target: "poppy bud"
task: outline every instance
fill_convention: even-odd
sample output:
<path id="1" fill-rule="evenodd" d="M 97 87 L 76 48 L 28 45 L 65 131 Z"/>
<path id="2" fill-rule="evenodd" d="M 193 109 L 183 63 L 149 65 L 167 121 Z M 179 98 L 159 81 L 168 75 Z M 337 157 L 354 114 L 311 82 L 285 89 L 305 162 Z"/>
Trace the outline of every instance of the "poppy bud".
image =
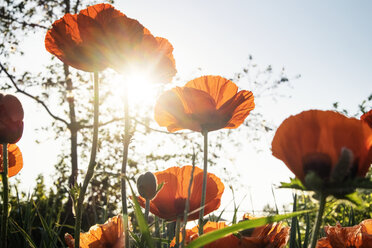
<path id="1" fill-rule="evenodd" d="M 13 144 L 17 142 L 21 138 L 23 131 L 23 122 L 24 114 L 22 106 L 19 100 L 15 96 L 11 95 L 4 95 L 0 93 L 0 143 L 9 143 Z"/>
<path id="2" fill-rule="evenodd" d="M 153 173 L 149 172 L 145 172 L 147 173 L 140 175 L 138 179 L 137 180 L 137 188 L 139 193 L 143 198 L 148 199 L 150 200 L 154 198 L 157 192 L 157 182 L 155 177 Z"/>

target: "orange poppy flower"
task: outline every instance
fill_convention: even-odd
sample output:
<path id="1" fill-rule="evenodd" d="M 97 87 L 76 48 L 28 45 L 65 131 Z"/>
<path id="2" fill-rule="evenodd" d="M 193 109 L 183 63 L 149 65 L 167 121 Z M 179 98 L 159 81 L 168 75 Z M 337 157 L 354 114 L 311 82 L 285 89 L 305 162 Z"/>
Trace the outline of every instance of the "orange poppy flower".
<path id="1" fill-rule="evenodd" d="M 203 76 L 190 81 L 183 87 L 177 87 L 163 93 L 158 100 L 155 107 L 155 119 L 160 126 L 167 127 L 168 131 L 173 132 L 183 129 L 189 129 L 195 131 L 212 131 L 224 128 L 232 129 L 238 127 L 243 123 L 245 119 L 254 108 L 254 98 L 252 92 L 244 90 L 238 92 L 238 87 L 231 81 L 219 76 Z"/>
<path id="2" fill-rule="evenodd" d="M 23 159 L 22 154 L 18 146 L 14 144 L 8 144 L 8 177 L 10 177 L 14 176 L 19 173 L 19 172 L 23 167 Z M 0 144 L 0 172 L 3 172 L 3 145 Z"/>
<path id="3" fill-rule="evenodd" d="M 236 247 L 237 248 L 239 247 L 239 238 L 238 238 L 232 234 L 231 234 L 224 237 L 208 244 L 202 247 L 209 248 L 224 248 L 228 247 L 232 248 Z M 224 228 L 228 226 L 225 222 L 212 222 L 208 221 L 203 227 L 203 233 L 207 233 L 213 231 Z M 186 246 L 188 244 L 199 237 L 198 230 L 198 226 L 195 226 L 194 228 L 186 230 L 186 237 L 185 242 Z M 175 247 L 176 241 L 175 243 L 175 238 L 171 241 L 170 247 Z M 182 236 L 180 239 L 182 240 Z"/>
<path id="4" fill-rule="evenodd" d="M 361 120 L 365 121 L 372 129 L 372 108 L 370 111 L 366 113 L 361 116 Z"/>
<path id="5" fill-rule="evenodd" d="M 164 171 L 154 173 L 157 179 L 158 184 L 165 183 L 154 199 L 150 200 L 150 212 L 159 217 L 168 220 L 175 220 L 179 217 L 183 218 L 186 200 L 188 195 L 188 190 L 190 178 L 191 176 L 192 166 L 185 166 L 181 167 L 173 167 L 169 168 Z M 204 212 L 204 216 L 215 210 L 220 206 L 221 197 L 224 190 L 224 186 L 220 179 L 212 173 L 208 173 L 207 180 L 207 189 Z M 203 170 L 195 166 L 194 174 L 194 178 L 192 183 L 189 208 L 189 215 L 188 220 L 194 220 L 199 218 L 199 211 L 194 211 L 200 208 L 201 200 L 201 193 L 203 178 Z M 145 199 L 141 197 L 138 197 L 139 202 L 142 207 L 145 207 Z"/>
<path id="6" fill-rule="evenodd" d="M 19 100 L 15 96 L 11 95 L 4 95 L 0 93 L 0 143 L 16 143 L 21 137 L 23 133 L 23 122 L 24 114 L 22 106 Z"/>
<path id="7" fill-rule="evenodd" d="M 369 168 L 372 161 L 372 130 L 365 122 L 352 118 L 348 118 L 341 114 L 331 111 L 309 110 L 288 118 L 279 127 L 272 142 L 272 152 L 274 156 L 283 161 L 292 172 L 303 182 L 307 173 L 311 171 L 327 182 L 330 177 L 332 170 L 337 164 L 339 160 L 341 152 L 345 148 L 349 149 L 353 154 L 352 166 L 347 176 L 348 178 L 361 177 L 365 176 Z"/>
<path id="8" fill-rule="evenodd" d="M 281 224 L 283 223 L 277 223 L 273 224 L 269 224 L 259 227 L 253 229 L 249 229 L 242 232 L 242 236 L 240 241 L 241 243 L 241 248 L 280 248 L 285 247 L 288 241 L 290 228 Z"/>
<path id="9" fill-rule="evenodd" d="M 326 233 L 326 237 L 319 239 L 317 244 L 317 248 L 368 248 L 372 247 L 372 219 L 362 221 L 360 224 L 350 227 L 342 227 L 338 222 L 336 226 L 330 226 L 324 227 L 325 233 Z"/>
<path id="10" fill-rule="evenodd" d="M 131 51 L 136 44 L 141 42 L 143 37 L 144 28 L 138 21 L 129 18 L 109 4 L 97 4 L 82 10 L 78 15 L 66 14 L 60 19 L 54 22 L 52 28 L 47 32 L 45 40 L 45 46 L 48 51 L 56 56 L 63 62 L 75 68 L 89 72 L 100 71 L 109 66 L 110 60 L 118 54 L 124 58 Z"/>
<path id="11" fill-rule="evenodd" d="M 80 248 L 100 248 L 105 247 L 120 248 L 124 247 L 124 237 L 122 217 L 120 216 L 115 216 L 109 219 L 104 224 L 96 225 L 91 227 L 88 232 L 84 233 L 80 233 Z M 65 236 L 65 241 L 69 248 L 74 248 L 75 244 L 75 240 L 73 238 L 70 234 L 66 233 Z"/>
<path id="12" fill-rule="evenodd" d="M 243 236 L 241 236 L 241 248 L 280 248 L 286 245 L 289 238 L 289 234 L 290 228 L 286 226 L 283 226 L 281 222 L 278 223 L 268 224 L 263 226 L 245 230 L 239 233 Z M 252 220 L 260 217 L 255 217 L 247 213 L 243 214 L 243 221 L 248 220 Z"/>

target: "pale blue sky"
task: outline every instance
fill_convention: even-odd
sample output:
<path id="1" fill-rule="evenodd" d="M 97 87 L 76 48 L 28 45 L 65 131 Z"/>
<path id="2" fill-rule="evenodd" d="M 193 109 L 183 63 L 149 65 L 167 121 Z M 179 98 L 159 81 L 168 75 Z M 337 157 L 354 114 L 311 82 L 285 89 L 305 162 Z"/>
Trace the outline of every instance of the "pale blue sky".
<path id="1" fill-rule="evenodd" d="M 162 0 L 152 1 L 137 0 L 133 1 L 117 1 L 115 7 L 130 17 L 138 20 L 155 35 L 167 38 L 173 45 L 179 77 L 186 79 L 197 76 L 196 69 L 201 67 L 204 73 L 230 77 L 247 63 L 248 54 L 252 54 L 258 64 L 264 66 L 270 64 L 277 70 L 284 66 L 289 75 L 301 74 L 302 77 L 293 83 L 294 88 L 286 92 L 291 98 L 262 106 L 256 111 L 262 111 L 267 119 L 279 125 L 284 118 L 304 110 L 313 108 L 330 109 L 333 103 L 338 101 L 342 106 L 355 112 L 358 104 L 372 92 L 372 16 L 372 1 L 366 1 L 255 1 L 189 0 L 185 1 L 173 0 Z M 292 174 L 281 162 L 272 157 L 269 145 L 264 153 L 257 154 L 248 144 L 232 168 L 242 170 L 246 175 L 244 179 L 251 188 L 255 208 L 259 209 L 267 202 L 272 203 L 270 184 L 286 180 Z M 31 178 L 45 171 L 45 165 L 54 161 L 53 154 L 47 154 L 42 161 L 34 162 L 37 155 L 43 156 L 42 149 L 52 144 L 34 145 L 33 129 L 40 123 L 33 114 L 34 108 L 29 100 L 24 100 L 26 113 L 26 130 L 20 145 L 23 149 L 25 158 L 25 167 L 20 177 L 33 186 Z M 29 61 L 36 56 L 40 57 L 41 64 L 45 64 L 49 55 L 43 48 L 44 33 L 40 33 L 28 40 L 26 46 L 30 51 L 26 58 L 17 60 L 18 65 L 37 70 L 41 68 L 35 61 L 30 65 Z M 276 190 L 278 203 L 289 201 L 291 192 Z M 252 205 L 245 203 L 244 208 L 250 210 Z M 48 120 L 47 116 L 40 111 L 42 117 Z M 38 166 L 28 167 L 28 163 Z"/>

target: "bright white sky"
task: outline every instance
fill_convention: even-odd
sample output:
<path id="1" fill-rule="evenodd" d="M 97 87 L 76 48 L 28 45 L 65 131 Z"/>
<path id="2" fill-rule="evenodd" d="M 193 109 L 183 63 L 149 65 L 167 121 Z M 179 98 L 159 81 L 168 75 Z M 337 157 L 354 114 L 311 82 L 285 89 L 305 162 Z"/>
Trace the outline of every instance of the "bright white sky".
<path id="1" fill-rule="evenodd" d="M 247 63 L 248 54 L 252 54 L 258 64 L 264 66 L 270 64 L 277 69 L 285 67 L 289 75 L 301 74 L 302 77 L 294 82 L 294 88 L 285 93 L 293 97 L 263 107 L 259 109 L 268 119 L 278 125 L 288 116 L 311 108 L 330 109 L 333 102 L 340 102 L 342 107 L 349 109 L 353 114 L 357 109 L 357 105 L 372 92 L 372 37 L 371 33 L 372 25 L 370 14 L 372 10 L 372 1 L 304 1 L 284 0 L 280 1 L 196 0 L 161 0 L 153 1 L 137 0 L 135 1 L 117 1 L 115 7 L 130 17 L 138 20 L 155 35 L 167 38 L 173 45 L 178 72 L 181 78 L 192 78 L 199 67 L 203 69 L 203 73 L 230 77 Z M 272 157 L 269 145 L 264 152 L 257 154 L 248 143 L 239 154 L 236 162 L 230 169 L 241 171 L 246 193 L 240 193 L 237 198 L 239 202 L 245 194 L 251 194 L 254 209 L 261 210 L 263 205 L 267 203 L 273 204 L 271 184 L 277 184 L 281 181 L 287 181 L 291 173 L 282 162 Z M 25 164 L 20 177 L 26 189 L 33 187 L 36 175 L 40 173 L 53 173 L 49 166 L 56 161 L 54 149 L 56 146 L 53 140 L 39 145 L 34 143 L 35 138 L 33 132 L 34 128 L 48 121 L 49 117 L 39 108 L 37 114 L 34 102 L 21 97 L 25 110 L 25 134 L 19 143 L 24 155 Z M 28 52 L 25 58 L 17 60 L 18 66 L 40 71 L 40 64 L 46 64 L 49 55 L 44 48 L 44 34 L 38 34 L 27 41 Z M 278 205 L 291 201 L 291 191 L 277 189 L 275 193 Z M 252 206 L 249 195 L 242 203 L 242 210 L 251 212 Z M 226 194 L 221 205 L 231 209 L 230 194 Z M 220 172 L 216 167 L 214 171 L 217 176 Z M 51 151 L 46 154 L 44 149 Z"/>

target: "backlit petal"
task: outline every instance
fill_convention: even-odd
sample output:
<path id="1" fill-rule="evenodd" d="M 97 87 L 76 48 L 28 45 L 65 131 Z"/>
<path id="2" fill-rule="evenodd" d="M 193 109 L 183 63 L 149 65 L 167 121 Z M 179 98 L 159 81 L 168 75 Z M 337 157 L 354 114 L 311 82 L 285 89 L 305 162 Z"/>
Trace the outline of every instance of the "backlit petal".
<path id="1" fill-rule="evenodd" d="M 304 176 L 303 160 L 310 155 L 321 158 L 317 154 L 323 154 L 331 159 L 330 166 L 333 167 L 337 162 L 343 147 L 350 149 L 353 153 L 358 162 L 357 175 L 364 176 L 368 170 L 372 159 L 372 130 L 363 122 L 354 118 L 348 118 L 338 113 L 331 111 L 327 111 L 309 110 L 288 118 L 281 124 L 276 133 L 272 143 L 272 151 L 274 156 L 282 160 L 288 167 L 299 179 L 304 180 Z"/>
<path id="2" fill-rule="evenodd" d="M 216 109 L 220 108 L 223 104 L 233 97 L 237 93 L 238 89 L 235 83 L 225 78 L 218 76 L 203 76 L 190 81 L 184 87 L 188 87 L 201 90 L 209 94 L 214 100 L 216 104 Z"/>

